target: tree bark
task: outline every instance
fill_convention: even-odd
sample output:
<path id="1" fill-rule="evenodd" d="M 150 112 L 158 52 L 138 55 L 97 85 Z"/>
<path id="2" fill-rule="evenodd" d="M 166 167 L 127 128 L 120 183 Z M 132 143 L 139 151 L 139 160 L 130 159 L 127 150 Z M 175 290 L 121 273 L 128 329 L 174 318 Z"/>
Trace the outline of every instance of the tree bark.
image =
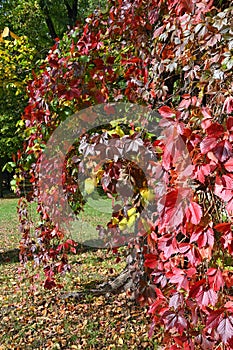
<path id="1" fill-rule="evenodd" d="M 84 291 L 78 292 L 72 292 L 61 295 L 61 298 L 65 299 L 70 298 L 81 299 L 87 294 L 91 294 L 95 296 L 99 296 L 103 295 L 108 296 L 112 294 L 119 294 L 123 292 L 130 291 L 130 299 L 136 299 L 138 291 L 147 288 L 148 277 L 144 268 L 143 257 L 141 253 L 140 249 L 135 249 L 135 247 L 132 247 L 128 256 L 126 260 L 127 261 L 127 265 L 123 271 L 115 278 L 106 282 L 98 284 L 94 289 L 89 289 Z M 140 237 L 138 247 L 140 246 Z"/>
<path id="2" fill-rule="evenodd" d="M 45 3 L 44 0 L 40 0 L 39 3 L 42 12 L 43 12 L 45 19 L 50 35 L 53 40 L 55 40 L 58 36 L 55 29 L 51 16 L 50 16 L 48 7 Z"/>
<path id="3" fill-rule="evenodd" d="M 75 24 L 77 20 L 77 13 L 78 15 L 77 9 L 78 1 L 76 0 L 73 1 L 72 8 L 70 5 L 68 1 L 66 0 L 64 0 L 64 3 L 66 7 L 69 20 L 69 23 L 72 28 Z"/>
<path id="4" fill-rule="evenodd" d="M 3 196 L 3 175 L 1 161 L 0 163 L 0 198 L 4 197 Z"/>
<path id="5" fill-rule="evenodd" d="M 78 299 L 78 300 L 85 296 L 85 294 L 89 294 L 89 293 L 95 296 L 99 296 L 103 295 L 108 296 L 112 294 L 119 294 L 128 290 L 132 291 L 133 292 L 136 287 L 132 278 L 131 272 L 128 266 L 127 268 L 122 271 L 114 280 L 105 282 L 97 285 L 96 288 L 87 290 L 86 291 L 76 292 L 72 292 L 61 295 L 62 299 L 73 298 Z M 132 298 L 134 298 L 134 294 L 132 294 Z"/>

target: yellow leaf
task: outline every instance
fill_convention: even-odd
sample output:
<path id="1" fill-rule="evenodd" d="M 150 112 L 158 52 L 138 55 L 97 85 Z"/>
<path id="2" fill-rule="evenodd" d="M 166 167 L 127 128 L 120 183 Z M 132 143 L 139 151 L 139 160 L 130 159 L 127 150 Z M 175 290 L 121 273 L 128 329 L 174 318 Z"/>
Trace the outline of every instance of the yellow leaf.
<path id="1" fill-rule="evenodd" d="M 113 225 L 118 224 L 119 220 L 117 219 L 119 218 L 113 217 L 111 221 Z"/>
<path id="2" fill-rule="evenodd" d="M 147 201 L 152 201 L 155 197 L 155 196 L 152 190 L 146 189 L 144 189 L 140 191 L 141 195 L 143 198 L 144 199 Z"/>
<path id="3" fill-rule="evenodd" d="M 139 213 L 137 213 L 131 216 L 130 217 L 128 221 L 128 227 L 131 228 L 134 224 L 136 220 L 137 216 L 138 218 Z"/>
<path id="4" fill-rule="evenodd" d="M 71 101 L 65 101 L 61 103 L 63 104 L 61 105 L 68 106 L 68 108 L 71 104 Z"/>
<path id="5" fill-rule="evenodd" d="M 127 214 L 129 217 L 136 213 L 136 208 L 134 207 L 130 209 L 127 211 Z"/>
<path id="6" fill-rule="evenodd" d="M 3 38 L 9 36 L 9 34 L 10 32 L 8 27 L 5 27 L 2 33 L 2 36 Z"/>
<path id="7" fill-rule="evenodd" d="M 85 184 L 84 187 L 87 194 L 89 194 L 93 192 L 95 188 L 96 182 L 97 181 L 93 178 L 89 178 L 85 180 Z"/>
<path id="8" fill-rule="evenodd" d="M 110 131 L 108 131 L 108 134 L 111 135 L 116 134 L 120 136 L 121 137 L 123 137 L 125 134 L 121 128 L 119 127 L 121 126 L 116 126 L 116 128 Z"/>
<path id="9" fill-rule="evenodd" d="M 101 169 L 97 171 L 96 176 L 98 180 L 99 178 L 99 181 L 102 177 L 104 173 L 104 170 Z"/>
<path id="10" fill-rule="evenodd" d="M 119 226 L 120 230 L 124 230 L 128 227 L 131 228 L 134 224 L 136 220 L 136 219 L 139 215 L 139 213 L 133 213 L 134 212 L 131 209 L 133 209 L 137 210 L 134 208 L 129 209 L 132 211 L 131 216 L 130 214 L 128 221 L 125 217 L 119 222 Z"/>
<path id="11" fill-rule="evenodd" d="M 119 222 L 119 226 L 120 230 L 122 230 L 126 229 L 127 225 L 127 220 L 128 219 L 124 218 Z"/>

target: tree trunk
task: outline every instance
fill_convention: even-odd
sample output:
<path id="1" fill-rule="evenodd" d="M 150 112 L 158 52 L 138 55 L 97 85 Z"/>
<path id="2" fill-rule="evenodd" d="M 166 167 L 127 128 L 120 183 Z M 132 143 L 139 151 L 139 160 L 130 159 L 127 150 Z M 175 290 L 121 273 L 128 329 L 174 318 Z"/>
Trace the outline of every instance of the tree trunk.
<path id="1" fill-rule="evenodd" d="M 46 4 L 44 0 L 40 0 L 39 3 L 42 12 L 43 12 L 45 19 L 49 32 L 50 35 L 53 40 L 55 40 L 58 36 L 55 29 L 51 16 L 50 17 L 48 6 Z"/>
<path id="2" fill-rule="evenodd" d="M 141 261 L 143 256 L 140 251 L 134 248 L 130 248 L 130 253 L 127 258 L 127 265 L 125 269 L 115 278 L 106 282 L 97 284 L 95 288 L 79 292 L 72 292 L 61 295 L 61 298 L 65 299 L 70 298 L 80 299 L 89 293 L 95 296 L 105 295 L 106 297 L 112 294 L 119 294 L 123 292 L 129 291 L 130 297 L 132 299 L 136 299 L 139 291 L 143 293 L 142 288 L 143 290 L 147 289 L 149 280 L 144 267 L 143 261 Z"/>
<path id="3" fill-rule="evenodd" d="M 125 270 L 124 270 L 112 281 L 105 282 L 97 285 L 96 288 L 80 292 L 72 292 L 64 294 L 61 297 L 64 299 L 70 298 L 81 299 L 85 294 L 89 294 L 89 293 L 95 296 L 99 296 L 103 295 L 108 296 L 111 294 L 118 294 L 125 291 L 130 290 L 133 288 L 133 282 L 132 277 L 130 273 L 130 270 L 126 268 Z"/>
<path id="4" fill-rule="evenodd" d="M 4 197 L 3 196 L 3 178 L 2 165 L 0 160 L 0 198 Z"/>
<path id="5" fill-rule="evenodd" d="M 64 0 L 64 3 L 66 7 L 69 20 L 69 23 L 72 28 L 75 24 L 77 20 L 77 15 L 78 15 L 77 11 L 78 1 L 76 0 L 74 0 L 72 6 L 70 6 L 69 2 L 66 0 Z"/>

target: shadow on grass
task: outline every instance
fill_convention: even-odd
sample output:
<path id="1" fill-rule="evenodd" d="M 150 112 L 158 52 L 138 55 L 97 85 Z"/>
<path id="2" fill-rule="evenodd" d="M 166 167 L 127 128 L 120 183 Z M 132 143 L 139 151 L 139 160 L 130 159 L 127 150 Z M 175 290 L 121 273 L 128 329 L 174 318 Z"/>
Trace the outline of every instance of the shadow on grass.
<path id="1" fill-rule="evenodd" d="M 2 252 L 0 252 L 0 265 L 6 264 L 17 263 L 20 261 L 19 258 L 19 249 L 17 248 Z M 78 255 L 85 252 L 91 251 L 95 251 L 99 250 L 97 248 L 89 247 L 81 247 L 81 248 L 77 250 L 77 254 L 75 255 Z"/>
<path id="2" fill-rule="evenodd" d="M 16 263 L 20 261 L 19 258 L 19 254 L 20 250 L 17 248 L 15 248 L 4 252 L 0 252 L 0 264 L 5 264 Z M 89 246 L 80 245 L 77 250 L 77 253 L 74 255 L 78 256 L 80 254 L 92 251 L 93 252 L 97 251 L 100 249 L 95 247 Z M 102 262 L 104 259 L 102 257 L 96 257 L 97 262 Z M 73 253 L 68 253 L 68 255 L 73 255 Z M 105 259 L 113 259 L 110 257 L 106 258 Z M 79 262 L 75 261 L 74 264 Z"/>
<path id="3" fill-rule="evenodd" d="M 0 196 L 1 199 L 6 199 L 19 198 L 15 193 L 9 190 L 3 190 L 2 197 Z"/>
<path id="4" fill-rule="evenodd" d="M 19 249 L 16 248 L 5 252 L 0 252 L 0 264 L 6 264 L 15 263 L 19 262 Z"/>

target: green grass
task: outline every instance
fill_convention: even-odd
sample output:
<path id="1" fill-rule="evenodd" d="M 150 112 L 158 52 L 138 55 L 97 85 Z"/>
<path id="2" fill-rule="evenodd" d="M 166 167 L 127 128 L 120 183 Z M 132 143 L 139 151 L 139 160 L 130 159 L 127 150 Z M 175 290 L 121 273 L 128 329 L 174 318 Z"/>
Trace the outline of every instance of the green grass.
<path id="1" fill-rule="evenodd" d="M 17 208 L 18 199 L 14 198 L 11 198 L 7 199 L 0 199 L 0 249 L 0 253 L 4 251 L 16 248 L 19 242 L 20 236 L 18 227 L 19 225 L 17 215 L 17 211 L 16 206 Z"/>
<path id="2" fill-rule="evenodd" d="M 77 217 L 77 221 L 72 225 L 72 238 L 78 242 L 83 244 L 87 244 L 91 246 L 96 246 L 101 247 L 103 242 L 98 240 L 98 232 L 96 229 L 97 225 L 101 225 L 105 227 L 108 222 L 110 221 L 111 217 L 112 210 L 111 205 L 111 200 L 107 199 L 104 200 L 102 199 L 95 200 L 89 197 L 87 202 L 84 207 L 84 211 L 81 211 Z"/>
<path id="3" fill-rule="evenodd" d="M 148 340 L 147 336 L 149 320 L 146 311 L 127 299 L 125 294 L 106 298 L 102 296 L 97 298 L 90 294 L 79 301 L 62 299 L 58 296 L 66 291 L 75 291 L 88 290 L 94 286 L 97 282 L 101 282 L 117 275 L 125 265 L 124 259 L 116 265 L 115 261 L 116 257 L 112 253 L 102 249 L 92 250 L 80 249 L 78 254 L 69 257 L 72 268 L 71 272 L 61 277 L 64 287 L 59 290 L 44 290 L 43 285 L 42 272 L 38 270 L 38 279 L 34 282 L 32 290 L 31 276 L 36 272 L 30 268 L 27 275 L 17 273 L 23 268 L 18 261 L 18 248 L 20 236 L 18 228 L 18 222 L 16 210 L 18 200 L 14 198 L 0 199 L 0 255 L 2 259 L 0 259 L 0 350 L 11 349 L 19 350 L 40 349 L 146 349 L 157 349 L 155 340 Z M 93 225 L 106 222 L 112 214 L 107 212 L 110 204 L 106 202 L 106 208 L 100 208 L 102 213 L 93 207 L 93 203 L 89 203 L 83 215 L 83 222 L 88 222 Z M 31 205 L 31 215 L 35 215 L 35 205 Z"/>

